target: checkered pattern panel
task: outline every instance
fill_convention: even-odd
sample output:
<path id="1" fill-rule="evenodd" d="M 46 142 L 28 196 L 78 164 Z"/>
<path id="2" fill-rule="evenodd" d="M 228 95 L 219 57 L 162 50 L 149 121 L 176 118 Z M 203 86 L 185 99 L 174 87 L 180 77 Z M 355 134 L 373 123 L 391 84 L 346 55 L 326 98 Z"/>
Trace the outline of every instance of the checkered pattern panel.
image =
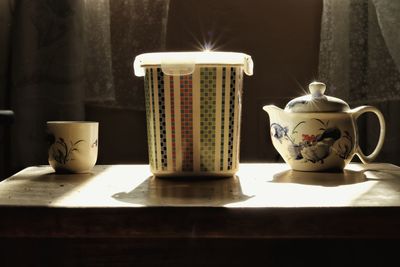
<path id="1" fill-rule="evenodd" d="M 180 169 L 184 172 L 193 172 L 196 165 L 200 167 L 200 171 L 204 173 L 236 169 L 237 165 L 239 137 L 234 137 L 235 132 L 240 133 L 239 121 L 235 121 L 235 113 L 239 112 L 238 99 L 235 91 L 237 86 L 241 86 L 241 72 L 240 68 L 233 66 L 222 67 L 222 71 L 217 71 L 217 67 L 211 66 L 203 66 L 198 69 L 197 77 L 201 83 L 197 86 L 199 99 L 193 99 L 193 75 L 187 75 L 178 77 L 170 76 L 164 77 L 165 75 L 160 68 L 146 68 L 145 86 L 146 110 L 149 160 L 152 170 L 157 172 L 164 171 L 176 171 Z M 193 114 L 194 105 L 199 104 L 199 114 Z M 194 152 L 194 142 L 198 142 L 199 151 Z M 195 128 L 200 139 L 193 140 Z M 167 96 L 164 81 L 169 87 L 169 92 Z M 218 147 L 215 139 L 217 131 L 219 135 L 218 142 Z M 220 109 L 216 118 L 216 107 Z M 236 114 L 236 118 L 240 121 L 240 114 Z M 198 125 L 193 123 L 199 118 Z M 198 157 L 194 157 L 194 153 L 198 153 Z M 172 138 L 167 143 L 167 137 Z M 220 103 L 215 103 L 218 98 Z M 166 129 L 169 124 L 171 129 Z M 181 129 L 176 129 L 179 124 Z M 217 73 L 222 77 L 216 77 Z M 181 158 L 181 162 L 176 161 Z M 214 161 L 218 158 L 218 162 Z"/>
<path id="2" fill-rule="evenodd" d="M 166 126 L 165 104 L 164 82 L 164 74 L 161 69 L 162 68 L 157 68 L 157 73 L 158 95 L 158 102 L 160 121 L 160 141 L 161 145 L 160 149 L 161 155 L 161 165 L 162 170 L 166 170 L 167 168 L 167 157 Z"/>
<path id="3" fill-rule="evenodd" d="M 231 79 L 230 88 L 230 93 L 229 114 L 229 131 L 228 156 L 227 154 L 228 160 L 228 170 L 232 170 L 233 150 L 233 142 L 234 136 L 233 138 L 234 128 L 234 122 L 235 102 L 235 97 L 236 77 L 236 68 L 232 67 L 231 70 L 231 74 L 230 81 Z"/>
<path id="4" fill-rule="evenodd" d="M 154 157 L 152 152 L 153 148 L 153 144 L 151 136 L 153 135 L 153 130 L 151 122 L 152 120 L 152 115 L 150 111 L 150 103 L 151 85 L 152 83 L 150 75 L 150 70 L 146 68 L 144 83 L 145 93 L 145 97 L 146 117 L 147 132 L 148 148 L 149 162 L 151 166 L 154 166 Z"/>
<path id="5" fill-rule="evenodd" d="M 225 128 L 225 107 L 226 87 L 225 89 L 226 83 L 226 68 L 223 68 L 222 71 L 222 88 L 221 107 L 221 137 L 220 156 L 220 170 L 223 170 L 224 156 Z"/>
<path id="6" fill-rule="evenodd" d="M 175 114 L 174 95 L 174 80 L 172 76 L 169 77 L 170 89 L 170 107 L 171 129 L 171 146 L 172 162 L 173 166 L 172 167 L 173 170 L 176 170 L 176 143 Z"/>
<path id="7" fill-rule="evenodd" d="M 153 143 L 153 153 L 154 169 L 158 169 L 157 150 L 157 146 L 155 140 L 157 140 L 156 129 L 156 121 L 155 114 L 156 110 L 155 105 L 155 101 L 154 96 L 155 98 L 154 89 L 154 76 L 153 69 L 151 69 L 150 72 L 151 87 L 150 89 L 152 109 L 152 116 L 151 114 L 153 125 L 152 129 L 153 131 Z"/>
<path id="8" fill-rule="evenodd" d="M 192 91 L 192 75 L 186 75 L 180 77 L 180 85 L 181 107 L 181 125 L 182 159 L 182 171 L 193 171 L 193 122 Z"/>
<path id="9" fill-rule="evenodd" d="M 200 69 L 200 138 L 200 171 L 214 171 L 215 147 L 215 127 L 216 99 L 216 67 L 205 67 Z"/>

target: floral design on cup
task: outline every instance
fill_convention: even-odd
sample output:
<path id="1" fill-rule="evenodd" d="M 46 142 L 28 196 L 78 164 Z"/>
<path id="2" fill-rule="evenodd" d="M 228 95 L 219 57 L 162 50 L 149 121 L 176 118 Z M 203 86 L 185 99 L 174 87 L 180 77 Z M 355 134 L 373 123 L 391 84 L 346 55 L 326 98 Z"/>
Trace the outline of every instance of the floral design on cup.
<path id="1" fill-rule="evenodd" d="M 69 161 L 73 160 L 72 155 L 74 151 L 79 152 L 79 150 L 76 146 L 80 143 L 85 141 L 84 140 L 80 140 L 73 142 L 74 141 L 69 141 L 69 145 L 67 144 L 65 140 L 61 137 L 56 140 L 55 136 L 50 134 L 49 136 L 48 134 L 48 140 L 52 146 L 51 145 L 51 149 L 52 157 L 60 164 L 65 164 Z"/>
<path id="2" fill-rule="evenodd" d="M 299 160 L 303 159 L 307 162 L 318 163 L 316 162 L 324 163 L 324 159 L 328 157 L 333 151 L 342 159 L 347 159 L 351 153 L 353 145 L 353 140 L 348 131 L 343 131 L 343 134 L 338 127 L 329 127 L 329 121 L 325 122 L 316 118 L 311 119 L 318 121 L 321 125 L 317 133 L 301 133 L 301 141 L 297 142 L 293 136 L 298 133 L 298 127 L 307 123 L 306 121 L 299 122 L 293 129 L 289 135 L 289 127 L 284 127 L 277 123 L 272 123 L 270 127 L 272 136 L 278 140 L 282 144 L 285 139 L 291 143 L 287 147 L 289 154 L 292 159 Z"/>

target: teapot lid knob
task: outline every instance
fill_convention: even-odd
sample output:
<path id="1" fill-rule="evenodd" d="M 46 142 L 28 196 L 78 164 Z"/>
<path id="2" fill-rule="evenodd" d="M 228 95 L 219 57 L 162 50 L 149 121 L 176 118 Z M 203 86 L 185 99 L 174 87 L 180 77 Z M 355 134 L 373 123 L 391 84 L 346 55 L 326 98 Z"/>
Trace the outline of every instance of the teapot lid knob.
<path id="1" fill-rule="evenodd" d="M 312 96 L 313 97 L 319 97 L 323 96 L 326 89 L 326 85 L 325 84 L 321 82 L 316 82 L 316 81 L 309 84 L 309 89 Z"/>
<path id="2" fill-rule="evenodd" d="M 326 85 L 324 83 L 315 81 L 309 84 L 309 88 L 310 94 L 295 98 L 288 103 L 285 108 L 285 111 L 297 113 L 316 112 L 346 112 L 350 110 L 349 105 L 341 99 L 330 96 L 324 95 L 326 89 Z"/>

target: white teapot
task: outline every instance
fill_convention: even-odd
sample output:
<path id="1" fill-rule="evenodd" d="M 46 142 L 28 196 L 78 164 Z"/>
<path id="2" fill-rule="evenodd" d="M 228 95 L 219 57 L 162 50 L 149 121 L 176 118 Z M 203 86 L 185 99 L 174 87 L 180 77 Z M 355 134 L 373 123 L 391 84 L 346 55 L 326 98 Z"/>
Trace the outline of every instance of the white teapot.
<path id="1" fill-rule="evenodd" d="M 351 110 L 347 103 L 340 99 L 333 97 L 324 95 L 326 87 L 324 83 L 318 82 L 314 82 L 309 85 L 310 94 L 291 100 L 283 110 L 273 105 L 267 105 L 262 108 L 268 113 L 270 120 L 270 132 L 273 145 L 285 161 L 290 165 L 293 170 L 308 171 L 342 170 L 351 160 L 356 153 L 363 163 L 368 163 L 374 160 L 380 151 L 383 145 L 385 133 L 385 121 L 383 115 L 377 108 L 370 106 L 360 106 Z M 373 152 L 369 155 L 364 154 L 358 144 L 358 131 L 356 121 L 359 116 L 366 112 L 373 112 L 378 118 L 380 126 L 380 133 L 377 145 Z"/>

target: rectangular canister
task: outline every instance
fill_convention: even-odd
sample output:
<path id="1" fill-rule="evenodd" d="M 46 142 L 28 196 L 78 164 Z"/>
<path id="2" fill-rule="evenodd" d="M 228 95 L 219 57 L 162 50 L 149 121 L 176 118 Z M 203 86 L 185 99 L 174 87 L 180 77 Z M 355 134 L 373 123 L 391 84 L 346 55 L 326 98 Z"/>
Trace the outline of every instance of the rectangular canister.
<path id="1" fill-rule="evenodd" d="M 165 53 L 150 53 L 137 56 L 134 63 L 135 75 L 144 77 L 144 82 L 149 160 L 151 171 L 155 176 L 232 176 L 237 172 L 239 163 L 241 104 L 243 77 L 243 72 L 252 76 L 253 64 L 250 56 L 242 53 L 226 52 L 169 52 Z"/>

